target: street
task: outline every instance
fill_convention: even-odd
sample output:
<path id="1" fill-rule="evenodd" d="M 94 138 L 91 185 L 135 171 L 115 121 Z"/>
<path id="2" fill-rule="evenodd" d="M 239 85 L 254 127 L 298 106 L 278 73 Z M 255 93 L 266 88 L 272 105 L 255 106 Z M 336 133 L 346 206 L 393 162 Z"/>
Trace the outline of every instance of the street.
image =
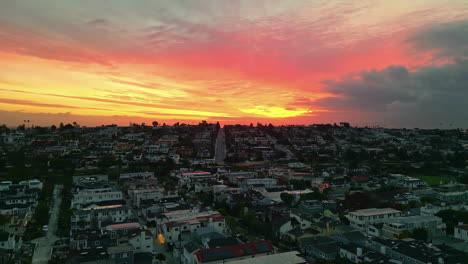
<path id="1" fill-rule="evenodd" d="M 214 159 L 215 159 L 215 163 L 219 165 L 223 165 L 226 153 L 226 146 L 224 129 L 222 128 L 221 127 L 218 133 L 216 141 Z"/>
<path id="2" fill-rule="evenodd" d="M 275 149 L 286 153 L 286 160 L 290 160 L 295 159 L 295 155 L 287 148 L 284 145 L 280 144 L 277 143 L 277 139 L 272 136 L 267 134 L 266 136 L 274 145 Z"/>
<path id="3" fill-rule="evenodd" d="M 62 195 L 61 190 L 62 192 L 63 186 L 61 185 L 55 185 L 54 197 L 52 198 L 55 200 L 54 204 L 49 221 L 48 227 L 48 231 L 45 237 L 38 238 L 32 241 L 36 246 L 33 257 L 32 262 L 34 264 L 46 264 L 50 261 L 53 246 L 54 242 L 59 239 L 55 233 L 57 229 L 58 219 L 62 199 Z"/>

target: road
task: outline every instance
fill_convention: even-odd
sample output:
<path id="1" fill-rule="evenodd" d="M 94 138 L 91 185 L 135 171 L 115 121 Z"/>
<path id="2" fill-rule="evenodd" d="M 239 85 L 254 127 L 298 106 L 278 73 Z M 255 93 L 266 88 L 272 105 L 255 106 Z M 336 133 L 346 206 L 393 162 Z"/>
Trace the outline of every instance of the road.
<path id="1" fill-rule="evenodd" d="M 286 153 L 286 160 L 291 160 L 296 158 L 294 154 L 287 148 L 284 145 L 280 144 L 277 143 L 277 139 L 270 135 L 266 135 L 267 138 L 272 142 L 273 142 L 275 149 Z"/>
<path id="2" fill-rule="evenodd" d="M 54 196 L 53 198 L 55 202 L 51 214 L 49 221 L 48 227 L 48 231 L 45 237 L 39 238 L 33 241 L 36 245 L 32 261 L 33 264 L 46 264 L 50 261 L 53 246 L 54 242 L 59 239 L 55 234 L 57 229 L 58 219 L 59 214 L 60 210 L 60 206 L 62 201 L 62 195 L 63 185 L 55 185 Z"/>
<path id="3" fill-rule="evenodd" d="M 221 165 L 225 164 L 224 160 L 226 155 L 225 136 L 224 129 L 222 128 L 220 128 L 217 136 L 215 148 L 215 156 L 214 154 L 215 163 Z"/>

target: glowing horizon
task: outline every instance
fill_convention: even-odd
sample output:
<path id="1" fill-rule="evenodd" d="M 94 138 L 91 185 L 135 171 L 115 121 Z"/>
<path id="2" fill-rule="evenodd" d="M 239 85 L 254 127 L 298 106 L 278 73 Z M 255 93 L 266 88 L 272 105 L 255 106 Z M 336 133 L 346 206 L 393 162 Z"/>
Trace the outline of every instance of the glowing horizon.
<path id="1" fill-rule="evenodd" d="M 89 126 L 113 123 L 126 126 L 129 122 L 196 123 L 203 119 L 211 122 L 292 124 L 331 123 L 345 121 L 361 124 L 370 123 L 393 126 L 436 126 L 448 121 L 468 128 L 466 114 L 461 107 L 468 95 L 462 75 L 467 71 L 468 39 L 465 35 L 468 18 L 468 2 L 459 0 L 447 2 L 431 0 L 381 2 L 343 1 L 244 1 L 240 0 L 195 2 L 189 1 L 84 1 L 70 3 L 54 0 L 48 5 L 31 0 L 3 2 L 0 12 L 0 124 L 17 125 L 27 118 L 38 125 L 78 122 Z M 431 88 L 430 76 L 439 76 L 441 85 Z M 447 93 L 446 82 L 457 88 Z"/>

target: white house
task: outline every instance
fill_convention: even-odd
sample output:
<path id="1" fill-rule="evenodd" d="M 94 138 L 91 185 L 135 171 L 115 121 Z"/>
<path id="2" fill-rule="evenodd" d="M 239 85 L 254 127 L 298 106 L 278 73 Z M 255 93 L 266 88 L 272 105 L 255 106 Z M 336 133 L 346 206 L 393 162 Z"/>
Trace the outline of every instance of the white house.
<path id="1" fill-rule="evenodd" d="M 19 182 L 19 185 L 23 185 L 27 186 L 31 189 L 33 189 L 42 190 L 43 184 L 42 182 L 36 179 L 32 179 L 34 180 L 23 181 Z"/>
<path id="2" fill-rule="evenodd" d="M 466 225 L 457 225 L 454 229 L 454 237 L 460 239 L 465 240 L 463 241 L 468 241 L 468 225 L 464 224 Z"/>
<path id="3" fill-rule="evenodd" d="M 2 232 L 0 232 L 0 249 L 13 250 L 19 249 L 21 246 L 21 238 L 17 239 L 17 238 L 14 233 Z"/>
<path id="4" fill-rule="evenodd" d="M 391 219 L 401 216 L 401 211 L 396 210 L 391 208 L 371 208 L 367 209 L 359 210 L 351 212 L 346 216 L 350 220 L 350 225 L 362 231 L 368 232 L 367 229 L 370 224 L 381 223 L 387 222 Z"/>
<path id="5" fill-rule="evenodd" d="M 157 221 L 159 234 L 163 236 L 166 242 L 185 241 L 191 240 L 192 234 L 202 229 L 209 229 L 221 233 L 226 233 L 227 231 L 224 218 L 218 211 L 182 210 L 163 213 Z"/>
<path id="6" fill-rule="evenodd" d="M 154 237 L 150 230 L 144 229 L 137 229 L 135 230 L 134 230 L 128 234 L 128 241 L 135 249 L 135 253 L 153 253 L 154 247 L 154 242 L 153 244 Z"/>
<path id="7" fill-rule="evenodd" d="M 74 194 L 71 204 L 71 207 L 77 209 L 81 209 L 83 205 L 99 202 L 108 201 L 122 200 L 123 196 L 122 192 L 115 189 L 111 187 L 105 187 L 107 188 L 89 189 L 85 189 L 78 192 Z"/>

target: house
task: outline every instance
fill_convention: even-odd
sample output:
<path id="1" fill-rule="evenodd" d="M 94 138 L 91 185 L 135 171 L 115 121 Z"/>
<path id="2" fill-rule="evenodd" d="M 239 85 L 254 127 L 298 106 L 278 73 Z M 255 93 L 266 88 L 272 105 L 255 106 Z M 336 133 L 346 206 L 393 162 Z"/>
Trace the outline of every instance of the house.
<path id="1" fill-rule="evenodd" d="M 70 237 L 70 248 L 75 250 L 79 250 L 94 249 L 100 247 L 106 247 L 112 245 L 113 242 L 110 238 L 109 234 L 105 234 L 98 230 L 94 230 L 90 231 L 86 231 L 80 232 Z"/>
<path id="2" fill-rule="evenodd" d="M 252 179 L 247 179 L 241 182 L 241 185 L 244 187 L 259 185 L 262 185 L 267 188 L 271 188 L 276 186 L 277 185 L 277 181 L 276 179 L 268 178 L 250 178 Z"/>
<path id="3" fill-rule="evenodd" d="M 5 133 L 1 136 L 3 136 L 3 142 L 6 144 L 22 145 L 24 142 L 25 135 L 23 132 L 17 131 L 16 131 L 9 133 Z"/>
<path id="4" fill-rule="evenodd" d="M 454 237 L 465 241 L 468 241 L 468 225 L 462 225 L 464 224 L 455 226 L 454 231 Z"/>
<path id="5" fill-rule="evenodd" d="M 416 229 L 420 228 L 425 229 L 428 233 L 429 238 L 445 236 L 445 230 L 446 226 L 443 222 L 442 219 L 436 216 L 422 216 L 417 215 L 413 216 L 409 216 L 393 218 L 387 222 L 383 223 L 381 231 L 381 236 L 391 239 L 398 239 L 405 238 L 406 232 L 411 232 Z"/>
<path id="6" fill-rule="evenodd" d="M 452 192 L 447 192 L 439 193 L 435 196 L 440 200 L 446 202 L 467 202 L 468 200 L 468 191 L 454 191 Z"/>
<path id="7" fill-rule="evenodd" d="M 36 179 L 32 179 L 34 180 L 21 181 L 20 180 L 19 185 L 23 185 L 28 186 L 29 190 L 30 189 L 42 190 L 43 186 L 43 183 L 40 181 Z"/>
<path id="8" fill-rule="evenodd" d="M 82 209 L 84 205 L 109 201 L 115 201 L 123 199 L 123 195 L 121 191 L 116 190 L 112 187 L 104 187 L 106 188 L 89 189 L 85 189 L 75 193 L 71 202 L 71 208 L 78 209 Z"/>
<path id="9" fill-rule="evenodd" d="M 114 204 L 116 205 L 99 206 L 83 209 L 76 211 L 71 218 L 71 231 L 84 230 L 89 230 L 95 228 L 101 228 L 106 226 L 105 222 L 106 223 L 122 223 L 128 220 L 131 215 L 131 211 L 129 207 L 119 204 Z"/>
<path id="10" fill-rule="evenodd" d="M 108 182 L 108 176 L 106 175 L 97 174 L 95 175 L 89 175 L 77 176 L 73 176 L 73 185 L 88 184 L 94 184 L 100 182 Z"/>
<path id="11" fill-rule="evenodd" d="M 356 228 L 359 230 L 367 232 L 367 228 L 370 224 L 386 222 L 390 219 L 396 218 L 401 216 L 401 211 L 396 210 L 391 208 L 372 208 L 368 209 L 364 209 L 351 212 L 346 216 L 349 220 L 351 226 Z"/>
<path id="12" fill-rule="evenodd" d="M 331 238 L 341 244 L 348 244 L 353 243 L 355 244 L 364 246 L 367 240 L 366 236 L 361 232 L 359 231 L 351 231 L 347 232 L 344 232 L 336 235 Z"/>
<path id="13" fill-rule="evenodd" d="M 138 172 L 134 173 L 121 173 L 120 176 L 120 180 L 129 179 L 142 179 L 142 180 L 150 178 L 154 178 L 154 172 Z"/>
<path id="14" fill-rule="evenodd" d="M 231 246 L 230 246 L 207 249 L 198 250 L 193 254 L 194 262 L 192 263 L 208 263 L 213 264 L 224 263 L 228 261 L 240 260 L 250 258 L 274 254 L 274 248 L 271 242 L 265 241 L 259 241 Z"/>
<path id="15" fill-rule="evenodd" d="M 192 264 L 196 263 L 196 259 L 193 257 L 196 251 L 203 249 L 205 248 L 199 243 L 194 241 L 190 241 L 190 242 L 184 245 L 182 250 L 181 257 L 181 262 L 184 264 Z"/>
<path id="16" fill-rule="evenodd" d="M 441 202 L 439 203 L 427 204 L 420 209 L 420 214 L 424 216 L 425 215 L 434 215 L 443 210 L 451 210 L 449 209 L 456 210 L 468 210 L 468 205 L 463 204 L 458 202 Z"/>
<path id="17" fill-rule="evenodd" d="M 404 264 L 416 264 L 439 263 L 445 263 L 445 260 L 450 257 L 440 246 L 436 246 L 432 244 L 412 239 L 396 240 L 391 240 L 375 237 L 369 241 L 369 247 L 378 252 Z M 463 263 L 463 257 L 455 261 L 450 263 Z"/>
<path id="18" fill-rule="evenodd" d="M 234 184 L 238 184 L 242 181 L 246 179 L 256 178 L 256 173 L 254 172 L 231 172 L 229 173 L 225 173 L 221 175 L 225 177 L 226 177 L 229 183 Z"/>
<path id="19" fill-rule="evenodd" d="M 378 252 L 371 250 L 360 245 L 355 244 L 351 243 L 347 244 L 340 245 L 339 252 L 339 256 L 347 259 L 353 263 L 368 263 L 389 264 L 394 264 L 394 262 L 388 257 Z"/>
<path id="20" fill-rule="evenodd" d="M 288 251 L 290 252 L 286 252 L 270 255 L 259 256 L 252 258 L 247 258 L 239 260 L 230 261 L 229 263 L 232 264 L 258 264 L 262 263 L 275 264 L 306 264 L 307 262 L 300 254 L 298 251 Z"/>
<path id="21" fill-rule="evenodd" d="M 133 251 L 136 253 L 153 253 L 154 249 L 153 247 L 154 245 L 154 236 L 150 230 L 138 228 L 131 231 L 127 234 L 128 244 L 132 245 L 133 246 L 135 250 Z"/>
<path id="22" fill-rule="evenodd" d="M 422 187 L 427 186 L 427 183 L 423 180 L 401 174 L 390 174 L 389 177 L 389 181 L 391 184 L 405 188 L 418 188 Z"/>
<path id="23" fill-rule="evenodd" d="M 323 236 L 316 236 L 314 237 L 309 237 L 300 239 L 300 245 L 301 251 L 308 256 L 312 256 L 316 259 L 324 259 L 330 261 L 334 261 L 338 253 L 338 246 L 337 242 L 329 237 Z"/>
<path id="24" fill-rule="evenodd" d="M 107 253 L 109 257 L 109 259 L 113 260 L 115 264 L 133 264 L 134 262 L 134 248 L 131 244 L 127 244 L 125 245 L 119 245 L 115 246 L 107 247 Z"/>
<path id="25" fill-rule="evenodd" d="M 289 215 L 289 219 L 279 226 L 279 233 L 280 237 L 284 237 L 289 232 L 294 229 L 297 229 L 304 230 L 311 227 L 311 221 L 307 220 L 307 219 L 295 214 L 291 213 Z"/>
<path id="26" fill-rule="evenodd" d="M 34 210 L 38 203 L 39 193 L 42 187 L 42 183 L 36 180 L 26 181 L 20 182 L 23 184 L 14 184 L 10 181 L 2 182 L 0 192 L 0 213 L 3 215 L 20 215 L 33 214 Z"/>
<path id="27" fill-rule="evenodd" d="M 131 202 L 132 206 L 136 208 L 139 208 L 142 200 L 147 200 L 149 199 L 158 200 L 164 197 L 165 197 L 164 190 L 165 189 L 161 186 L 151 184 L 153 185 L 141 186 L 137 186 L 128 188 L 127 192 Z"/>
<path id="28" fill-rule="evenodd" d="M 157 219 L 158 231 L 165 239 L 166 243 L 172 243 L 178 241 L 186 241 L 191 239 L 194 233 L 200 230 L 210 230 L 222 233 L 226 233 L 227 231 L 224 218 L 218 211 L 182 210 L 177 210 L 175 211 L 162 213 L 160 217 Z"/>
<path id="29" fill-rule="evenodd" d="M 14 251 L 18 250 L 21 246 L 22 242 L 21 238 L 16 236 L 14 233 L 10 233 L 2 231 L 0 233 L 0 249 L 10 250 L 14 250 Z"/>

